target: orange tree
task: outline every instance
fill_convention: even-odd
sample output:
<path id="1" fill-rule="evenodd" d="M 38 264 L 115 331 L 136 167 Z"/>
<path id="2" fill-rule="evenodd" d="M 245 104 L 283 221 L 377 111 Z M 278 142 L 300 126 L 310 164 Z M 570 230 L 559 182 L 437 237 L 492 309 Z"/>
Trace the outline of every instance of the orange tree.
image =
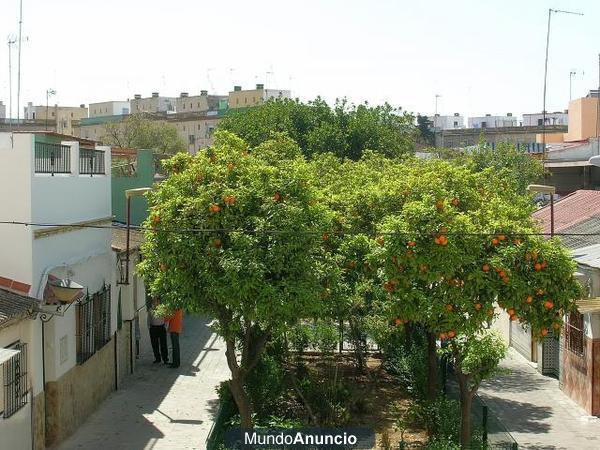
<path id="1" fill-rule="evenodd" d="M 490 169 L 475 173 L 465 167 L 443 162 L 426 162 L 415 166 L 405 181 L 411 187 L 404 192 L 405 202 L 398 214 L 388 216 L 382 223 L 379 257 L 385 262 L 382 272 L 384 285 L 397 325 L 411 321 L 420 323 L 448 344 L 457 370 L 462 411 L 461 444 L 466 447 L 470 441 L 470 416 L 471 402 L 482 378 L 464 359 L 468 353 L 462 350 L 475 347 L 464 343 L 477 338 L 496 316 L 496 306 L 508 313 L 511 319 L 530 325 L 534 333 L 540 337 L 560 328 L 563 314 L 572 310 L 579 293 L 579 286 L 574 277 L 574 262 L 557 240 L 546 240 L 536 235 L 537 229 L 531 218 L 531 200 L 518 192 Z"/>
<path id="2" fill-rule="evenodd" d="M 216 318 L 216 329 L 226 342 L 226 358 L 231 371 L 230 390 L 239 410 L 243 427 L 252 427 L 253 406 L 245 388 L 247 377 L 255 367 L 269 339 L 280 334 L 299 319 L 316 315 L 321 305 L 322 278 L 327 264 L 323 256 L 321 234 L 313 231 L 329 228 L 329 214 L 319 201 L 318 192 L 313 186 L 312 172 L 295 143 L 280 136 L 249 151 L 244 141 L 227 132 L 218 132 L 214 146 L 193 156 L 186 154 L 178 154 L 164 163 L 170 176 L 148 195 L 150 214 L 144 225 L 149 228 L 143 248 L 144 258 L 139 267 L 151 293 L 160 298 L 165 311 L 181 308 Z"/>

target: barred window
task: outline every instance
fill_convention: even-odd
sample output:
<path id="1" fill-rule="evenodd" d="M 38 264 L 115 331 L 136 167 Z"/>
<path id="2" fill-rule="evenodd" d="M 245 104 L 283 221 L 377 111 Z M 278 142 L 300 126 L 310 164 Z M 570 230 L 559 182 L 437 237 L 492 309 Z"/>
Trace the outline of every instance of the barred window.
<path id="1" fill-rule="evenodd" d="M 565 325 L 565 345 L 568 350 L 580 356 L 583 356 L 585 351 L 585 343 L 583 325 L 583 314 L 577 313 L 572 313 L 568 315 L 568 319 Z"/>
<path id="2" fill-rule="evenodd" d="M 111 305 L 110 286 L 105 285 L 101 290 L 90 296 L 89 294 L 82 300 L 78 303 L 77 310 L 76 338 L 77 342 L 77 363 L 82 364 L 86 361 L 105 345 L 110 341 Z"/>
<path id="3" fill-rule="evenodd" d="M 2 392 L 0 405 L 3 409 L 2 414 L 3 418 L 8 418 L 14 414 L 27 404 L 28 400 L 27 367 L 27 344 L 18 342 L 7 348 L 20 351 L 2 364 L 0 374 L 2 381 Z"/>

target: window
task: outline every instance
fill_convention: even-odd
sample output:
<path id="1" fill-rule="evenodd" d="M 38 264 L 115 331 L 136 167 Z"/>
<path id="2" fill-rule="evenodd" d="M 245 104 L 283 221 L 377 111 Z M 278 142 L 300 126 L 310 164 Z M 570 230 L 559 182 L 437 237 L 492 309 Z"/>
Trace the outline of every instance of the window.
<path id="1" fill-rule="evenodd" d="M 0 405 L 3 409 L 2 414 L 4 418 L 10 417 L 27 404 L 28 398 L 27 369 L 27 344 L 18 342 L 7 348 L 17 350 L 20 351 L 0 366 L 0 375 L 2 391 L 0 398 L 2 398 Z"/>
<path id="2" fill-rule="evenodd" d="M 456 129 L 458 126 L 458 121 L 454 121 L 454 123 L 453 124 Z"/>
<path id="3" fill-rule="evenodd" d="M 538 119 L 537 121 L 537 125 L 540 126 L 544 125 L 543 124 L 543 119 Z"/>
<path id="4" fill-rule="evenodd" d="M 486 128 L 487 126 L 487 122 L 483 121 L 481 123 L 481 128 Z"/>
<path id="5" fill-rule="evenodd" d="M 89 294 L 78 304 L 77 309 L 76 339 L 77 341 L 77 363 L 82 364 L 86 361 L 105 345 L 110 341 L 110 327 L 111 307 L 110 286 L 105 285 L 102 289 L 91 296 Z"/>
<path id="6" fill-rule="evenodd" d="M 188 135 L 188 141 L 189 145 L 194 145 L 195 143 L 195 135 Z"/>
<path id="7" fill-rule="evenodd" d="M 579 313 L 570 313 L 565 326 L 565 345 L 568 350 L 579 356 L 584 356 L 585 352 L 585 342 L 583 326 L 583 315 Z"/>

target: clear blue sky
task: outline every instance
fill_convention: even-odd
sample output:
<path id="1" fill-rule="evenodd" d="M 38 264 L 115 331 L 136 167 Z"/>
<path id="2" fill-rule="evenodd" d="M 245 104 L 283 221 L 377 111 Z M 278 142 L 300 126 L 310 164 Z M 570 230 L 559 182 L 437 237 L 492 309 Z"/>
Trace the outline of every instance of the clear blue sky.
<path id="1" fill-rule="evenodd" d="M 163 95 L 177 95 L 182 91 L 197 93 L 202 89 L 224 94 L 236 83 L 248 88 L 258 82 L 279 88 L 291 88 L 295 96 L 306 99 L 320 95 L 329 101 L 345 96 L 353 101 L 388 102 L 412 112 L 433 113 L 436 93 L 440 94 L 439 113 L 459 112 L 465 115 L 536 112 L 541 110 L 545 37 L 548 8 L 579 10 L 586 16 L 553 15 L 551 37 L 547 110 L 562 110 L 568 107 L 569 73 L 574 68 L 578 73 L 573 82 L 573 97 L 581 96 L 598 85 L 598 53 L 600 49 L 600 1 L 588 0 L 506 0 L 498 3 L 485 0 L 426 1 L 382 0 L 313 0 L 291 1 L 255 0 L 24 0 L 24 35 L 30 39 L 23 44 L 21 105 L 29 101 L 44 105 L 46 88 L 54 88 L 58 93 L 54 101 L 71 105 L 107 100 L 118 100 L 159 90 Z M 18 0 L 1 0 L 0 29 L 0 99 L 8 104 L 8 48 L 5 37 L 18 31 Z"/>

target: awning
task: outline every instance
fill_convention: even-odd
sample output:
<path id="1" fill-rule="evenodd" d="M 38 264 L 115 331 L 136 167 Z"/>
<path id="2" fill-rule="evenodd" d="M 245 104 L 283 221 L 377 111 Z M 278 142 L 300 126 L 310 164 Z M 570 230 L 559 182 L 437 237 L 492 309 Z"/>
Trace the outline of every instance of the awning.
<path id="1" fill-rule="evenodd" d="M 591 298 L 581 299 L 575 302 L 580 313 L 584 314 L 587 313 L 593 313 L 600 312 L 600 297 Z"/>
<path id="2" fill-rule="evenodd" d="M 20 350 L 9 348 L 0 348 L 0 364 L 2 364 L 7 361 L 9 360 L 16 355 L 20 353 Z"/>

